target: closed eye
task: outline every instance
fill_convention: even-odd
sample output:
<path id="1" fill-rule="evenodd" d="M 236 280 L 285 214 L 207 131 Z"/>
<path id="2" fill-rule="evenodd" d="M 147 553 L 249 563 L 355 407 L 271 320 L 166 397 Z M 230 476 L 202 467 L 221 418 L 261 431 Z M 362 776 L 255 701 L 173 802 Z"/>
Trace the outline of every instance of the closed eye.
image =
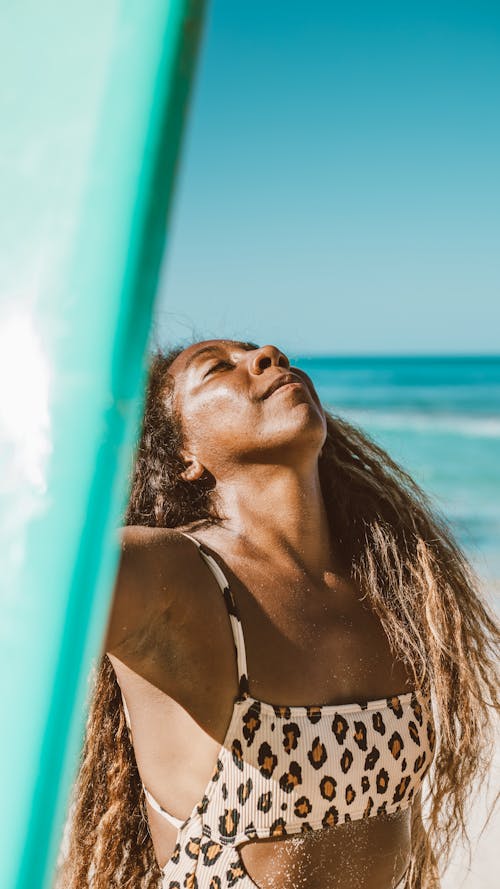
<path id="1" fill-rule="evenodd" d="M 222 360 L 215 363 L 217 364 L 212 365 L 204 376 L 206 377 L 208 375 L 221 366 L 226 366 L 231 367 L 235 366 L 228 361 Z"/>

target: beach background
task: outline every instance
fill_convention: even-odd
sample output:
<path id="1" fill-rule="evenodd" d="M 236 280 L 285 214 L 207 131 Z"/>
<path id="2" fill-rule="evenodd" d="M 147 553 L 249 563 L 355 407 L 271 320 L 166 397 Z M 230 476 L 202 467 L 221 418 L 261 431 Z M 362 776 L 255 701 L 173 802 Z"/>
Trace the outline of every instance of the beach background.
<path id="1" fill-rule="evenodd" d="M 363 428 L 399 462 L 432 497 L 435 505 L 450 523 L 458 539 L 499 607 L 500 552 L 500 357 L 486 356 L 320 357 L 293 356 L 288 353 L 290 360 L 309 374 L 325 407 Z"/>
<path id="2" fill-rule="evenodd" d="M 167 344 L 222 337 L 275 345 L 311 376 L 324 405 L 361 426 L 414 476 L 449 523 L 481 579 L 485 594 L 500 611 L 500 146 L 500 118 L 497 111 L 500 82 L 500 5 L 472 0 L 422 0 L 339 3 L 291 0 L 284 11 L 281 0 L 215 0 L 210 7 L 155 315 L 154 340 Z M 499 884 L 497 858 L 500 818 L 497 813 L 479 841 L 488 794 L 481 786 L 481 797 L 471 809 L 472 862 L 457 849 L 442 889 L 495 889 Z M 500 785 L 499 756 L 491 775 L 492 794 Z"/>

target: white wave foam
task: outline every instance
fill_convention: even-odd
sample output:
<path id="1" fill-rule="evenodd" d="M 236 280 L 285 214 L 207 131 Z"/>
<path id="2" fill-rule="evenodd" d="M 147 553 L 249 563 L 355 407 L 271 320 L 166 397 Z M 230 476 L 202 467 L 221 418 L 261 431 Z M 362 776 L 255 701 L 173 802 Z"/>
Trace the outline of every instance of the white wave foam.
<path id="1" fill-rule="evenodd" d="M 369 426 L 373 429 L 389 429 L 393 431 L 411 431 L 419 433 L 446 433 L 470 437 L 493 438 L 500 438 L 500 416 L 478 417 L 456 414 L 431 414 L 413 411 L 380 412 L 375 410 L 356 410 L 347 411 L 337 410 L 340 414 L 360 425 Z M 335 413 L 337 408 L 332 407 Z"/>

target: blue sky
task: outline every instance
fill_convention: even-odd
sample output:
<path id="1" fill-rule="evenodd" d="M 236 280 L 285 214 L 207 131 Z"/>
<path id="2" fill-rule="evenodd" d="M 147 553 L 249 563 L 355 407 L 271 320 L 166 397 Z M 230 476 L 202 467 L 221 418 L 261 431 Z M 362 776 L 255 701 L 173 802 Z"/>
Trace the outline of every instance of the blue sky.
<path id="1" fill-rule="evenodd" d="M 228 337 L 274 344 L 297 353 L 358 354 L 499 353 L 500 337 L 500 4 L 492 0 L 339 2 L 319 0 L 212 0 L 209 7 L 184 141 L 157 308 L 155 332 L 160 341 Z"/>

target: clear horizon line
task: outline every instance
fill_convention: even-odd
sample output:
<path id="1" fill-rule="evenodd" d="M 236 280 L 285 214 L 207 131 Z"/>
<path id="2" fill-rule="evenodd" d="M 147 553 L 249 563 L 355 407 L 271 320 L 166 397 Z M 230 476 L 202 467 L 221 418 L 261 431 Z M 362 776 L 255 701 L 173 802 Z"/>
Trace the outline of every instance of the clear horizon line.
<path id="1" fill-rule="evenodd" d="M 479 359 L 500 360 L 500 353 L 491 353 L 487 352 L 481 353 L 451 353 L 429 352 L 402 353 L 390 352 L 385 353 L 365 352 L 360 353 L 348 352 L 342 353 L 338 352 L 326 353 L 328 352 L 294 352 L 293 354 L 298 355 L 302 358 L 323 359 L 333 359 L 337 358 L 342 359 L 362 359 L 366 358 L 381 359 L 391 358 L 404 359 L 424 359 L 457 360 L 470 359 L 475 360 Z M 291 354 L 293 350 L 288 350 Z"/>

